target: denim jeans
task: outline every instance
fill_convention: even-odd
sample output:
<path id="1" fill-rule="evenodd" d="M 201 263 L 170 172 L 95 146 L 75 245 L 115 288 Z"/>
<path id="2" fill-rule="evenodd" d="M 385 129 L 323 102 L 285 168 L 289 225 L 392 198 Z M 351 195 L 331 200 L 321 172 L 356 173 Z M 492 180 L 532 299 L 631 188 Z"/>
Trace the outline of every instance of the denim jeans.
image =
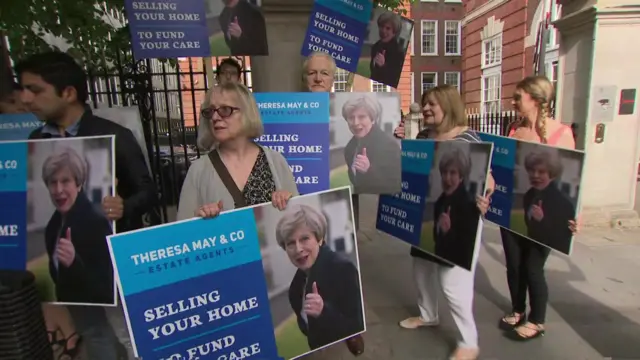
<path id="1" fill-rule="evenodd" d="M 75 325 L 76 331 L 83 339 L 83 345 L 86 350 L 87 358 L 93 360 L 118 360 L 117 345 L 119 341 L 108 319 L 105 309 L 101 307 L 93 306 L 68 306 L 68 309 Z"/>

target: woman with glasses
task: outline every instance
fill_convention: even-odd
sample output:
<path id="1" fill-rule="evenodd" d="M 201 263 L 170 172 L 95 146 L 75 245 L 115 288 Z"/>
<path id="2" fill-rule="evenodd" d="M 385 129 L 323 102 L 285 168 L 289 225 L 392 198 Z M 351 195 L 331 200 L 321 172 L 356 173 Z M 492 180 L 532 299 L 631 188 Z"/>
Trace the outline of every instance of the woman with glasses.
<path id="1" fill-rule="evenodd" d="M 198 138 L 198 146 L 207 151 L 208 155 L 194 161 L 189 169 L 181 192 L 177 218 L 181 220 L 193 217 L 213 217 L 222 211 L 270 202 L 278 209 L 283 210 L 290 197 L 298 195 L 293 175 L 284 157 L 280 153 L 254 143 L 254 139 L 262 135 L 263 127 L 256 101 L 250 92 L 244 85 L 233 83 L 226 83 L 215 87 L 208 92 L 202 104 Z"/>

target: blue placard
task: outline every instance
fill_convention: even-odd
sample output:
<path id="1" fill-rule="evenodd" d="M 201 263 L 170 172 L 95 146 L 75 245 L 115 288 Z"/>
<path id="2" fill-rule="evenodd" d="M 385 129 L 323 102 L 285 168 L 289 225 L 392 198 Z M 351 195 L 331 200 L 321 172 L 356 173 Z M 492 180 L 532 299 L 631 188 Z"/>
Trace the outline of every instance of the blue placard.
<path id="1" fill-rule="evenodd" d="M 496 184 L 494 193 L 492 196 L 490 206 L 486 215 L 486 219 L 501 226 L 509 228 L 510 222 L 512 203 L 514 180 L 514 171 L 516 159 L 517 140 L 505 137 L 483 133 L 478 133 L 482 141 L 489 142 L 494 144 L 492 161 L 491 166 L 492 175 Z"/>
<path id="2" fill-rule="evenodd" d="M 394 195 L 380 195 L 376 220 L 376 228 L 413 246 L 448 262 L 466 269 L 471 269 L 477 242 L 476 232 L 480 215 L 476 203 L 476 196 L 484 192 L 492 149 L 492 144 L 457 141 L 438 142 L 431 140 L 402 140 L 402 191 Z"/>
<path id="3" fill-rule="evenodd" d="M 24 270 L 26 266 L 27 211 L 27 179 L 28 163 L 27 159 L 28 147 L 28 142 L 6 142 L 0 144 L 0 269 L 9 269 Z"/>
<path id="4" fill-rule="evenodd" d="M 298 190 L 302 195 L 329 189 L 329 93 L 254 93 L 260 111 L 265 131 L 263 136 L 255 140 L 260 144 L 282 153 L 286 159 L 294 175 Z"/>
<path id="5" fill-rule="evenodd" d="M 23 113 L 21 114 L 0 114 L 0 141 L 15 140 L 26 140 L 32 131 L 42 126 L 44 124 L 31 113 Z"/>
<path id="6" fill-rule="evenodd" d="M 210 47 L 205 9 L 205 2 L 201 0 L 152 0 L 144 2 L 125 0 L 125 6 L 129 24 L 134 56 L 137 60 L 149 58 L 205 57 L 210 55 Z"/>
<path id="7" fill-rule="evenodd" d="M 111 236 L 109 240 L 112 256 L 118 275 L 136 356 L 147 359 L 232 358 L 241 354 L 260 355 L 256 358 L 278 359 L 256 224 L 253 209 L 245 209 L 224 214 L 214 219 L 197 219 L 165 225 L 141 231 Z M 204 352 L 211 346 L 211 353 Z"/>
<path id="8" fill-rule="evenodd" d="M 369 0 L 324 0 L 316 1 L 312 10 L 301 53 L 305 56 L 318 51 L 329 53 L 335 60 L 337 66 L 350 72 L 356 72 L 367 28 L 373 7 L 373 2 Z"/>

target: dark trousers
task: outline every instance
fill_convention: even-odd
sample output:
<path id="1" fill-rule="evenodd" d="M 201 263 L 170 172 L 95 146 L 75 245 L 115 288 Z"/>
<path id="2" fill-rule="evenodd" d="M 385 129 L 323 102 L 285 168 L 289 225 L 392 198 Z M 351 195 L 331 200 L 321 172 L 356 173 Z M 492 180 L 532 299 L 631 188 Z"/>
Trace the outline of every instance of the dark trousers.
<path id="1" fill-rule="evenodd" d="M 500 229 L 505 255 L 508 285 L 510 292 L 513 312 L 521 313 L 525 313 L 526 309 L 526 305 L 527 291 L 529 296 L 531 311 L 527 321 L 536 324 L 544 324 L 546 315 L 546 310 L 548 299 L 548 289 L 544 272 L 544 266 L 550 252 L 550 249 L 525 238 L 508 230 L 502 228 Z"/>
<path id="2" fill-rule="evenodd" d="M 108 319 L 104 308 L 96 306 L 68 306 L 68 309 L 75 326 L 77 333 L 83 338 L 83 342 L 88 358 L 92 360 L 113 360 L 120 359 L 117 345 L 119 341 Z"/>
<path id="3" fill-rule="evenodd" d="M 354 216 L 355 228 L 357 232 L 359 229 L 359 196 L 357 195 L 352 195 L 352 203 Z"/>

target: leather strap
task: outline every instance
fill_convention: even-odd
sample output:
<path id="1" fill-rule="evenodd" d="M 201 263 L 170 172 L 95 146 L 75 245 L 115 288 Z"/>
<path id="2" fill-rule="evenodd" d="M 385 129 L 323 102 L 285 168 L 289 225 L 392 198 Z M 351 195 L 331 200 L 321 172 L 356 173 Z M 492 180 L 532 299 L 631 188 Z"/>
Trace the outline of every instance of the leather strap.
<path id="1" fill-rule="evenodd" d="M 235 208 L 241 208 L 247 206 L 244 197 L 242 193 L 237 186 L 234 181 L 223 162 L 217 150 L 213 150 L 209 152 L 208 156 L 215 170 L 233 199 L 235 204 Z"/>

